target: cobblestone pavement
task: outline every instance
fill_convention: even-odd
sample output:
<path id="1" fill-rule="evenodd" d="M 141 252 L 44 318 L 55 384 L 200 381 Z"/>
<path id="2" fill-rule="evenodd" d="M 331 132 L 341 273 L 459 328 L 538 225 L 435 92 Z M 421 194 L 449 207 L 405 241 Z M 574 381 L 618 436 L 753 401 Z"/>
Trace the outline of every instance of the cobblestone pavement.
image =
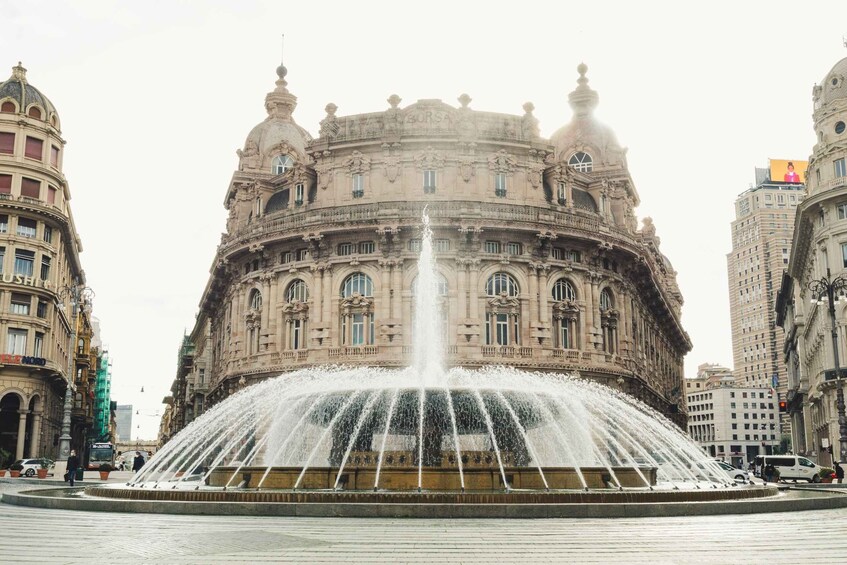
<path id="1" fill-rule="evenodd" d="M 85 512 L 37 509 L 1 504 L 0 509 L 0 563 L 48 562 L 52 563 L 198 563 L 609 563 L 687 564 L 756 562 L 793 565 L 800 562 L 847 563 L 847 509 L 772 514 L 630 519 L 466 520 L 190 516 Z M 0 493 L 27 486 L 0 484 Z"/>

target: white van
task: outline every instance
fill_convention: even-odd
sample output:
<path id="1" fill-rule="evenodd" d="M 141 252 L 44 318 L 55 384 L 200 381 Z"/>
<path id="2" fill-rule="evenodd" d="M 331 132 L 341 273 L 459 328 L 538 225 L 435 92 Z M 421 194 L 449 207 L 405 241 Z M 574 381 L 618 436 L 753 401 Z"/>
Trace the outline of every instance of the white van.
<path id="1" fill-rule="evenodd" d="M 756 456 L 754 460 L 757 468 L 762 469 L 769 463 L 773 465 L 779 472 L 779 476 L 780 480 L 806 480 L 810 482 L 817 483 L 821 482 L 821 472 L 822 468 L 805 457 L 794 455 L 768 455 L 764 456 Z M 760 475 L 764 476 L 763 471 Z"/>

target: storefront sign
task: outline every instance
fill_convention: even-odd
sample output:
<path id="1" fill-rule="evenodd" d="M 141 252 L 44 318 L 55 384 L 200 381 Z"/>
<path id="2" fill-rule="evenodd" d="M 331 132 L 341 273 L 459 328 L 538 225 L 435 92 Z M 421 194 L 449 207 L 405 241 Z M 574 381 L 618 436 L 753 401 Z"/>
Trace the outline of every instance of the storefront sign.
<path id="1" fill-rule="evenodd" d="M 48 281 L 33 277 L 29 277 L 17 274 L 7 273 L 2 273 L 2 282 L 47 289 L 50 289 L 50 282 Z"/>
<path id="2" fill-rule="evenodd" d="M 47 362 L 45 358 L 25 356 L 6 354 L 0 354 L 0 363 L 5 364 L 17 364 L 41 366 L 45 366 Z"/>

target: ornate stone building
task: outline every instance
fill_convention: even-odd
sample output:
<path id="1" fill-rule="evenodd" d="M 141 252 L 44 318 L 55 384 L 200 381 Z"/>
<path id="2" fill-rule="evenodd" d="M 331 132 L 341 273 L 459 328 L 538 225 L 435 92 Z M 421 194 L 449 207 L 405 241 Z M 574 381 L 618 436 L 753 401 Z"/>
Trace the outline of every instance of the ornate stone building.
<path id="1" fill-rule="evenodd" d="M 788 409 L 791 416 L 793 449 L 796 453 L 815 457 L 820 464 L 827 465 L 834 459 L 843 461 L 847 454 L 839 453 L 839 429 L 835 399 L 836 386 L 831 325 L 826 301 L 811 303 L 812 294 L 808 289 L 809 282 L 827 276 L 828 270 L 833 278 L 847 275 L 847 125 L 847 58 L 843 58 L 826 74 L 822 83 L 813 87 L 814 125 L 817 140 L 809 163 L 807 175 L 807 197 L 798 207 L 788 272 L 782 283 L 777 303 L 778 323 L 785 331 L 783 357 L 788 369 Z M 847 362 L 847 348 L 845 342 L 847 311 L 843 302 L 836 304 L 836 322 L 840 363 L 843 368 Z M 832 456 L 826 451 L 826 446 L 834 446 Z"/>
<path id="2" fill-rule="evenodd" d="M 26 70 L 19 63 L 8 80 L 0 84 L 0 274 L 0 415 L 0 446 L 16 458 L 39 456 L 57 457 L 69 365 L 73 366 L 76 388 L 71 421 L 71 445 L 82 452 L 87 432 L 92 423 L 96 359 L 91 350 L 92 329 L 89 304 L 80 304 L 79 315 L 74 318 L 70 305 L 65 309 L 62 288 L 85 280 L 79 257 L 82 246 L 71 214 L 68 182 L 62 172 L 65 140 L 61 136 L 61 123 L 54 105 L 26 79 Z M 77 344 L 71 344 L 73 322 L 77 324 Z"/>
<path id="3" fill-rule="evenodd" d="M 278 67 L 276 87 L 264 100 L 269 117 L 249 132 L 224 200 L 229 216 L 191 338 L 204 357 L 185 378 L 201 382 L 205 392 L 174 400 L 170 422 L 182 422 L 179 410 L 190 411 L 202 395 L 207 405 L 218 402 L 242 386 L 295 369 L 324 363 L 406 366 L 415 338 L 412 321 L 422 211 L 426 209 L 431 219 L 439 273 L 446 360 L 451 367 L 507 364 L 528 369 L 579 373 L 630 392 L 684 426 L 682 393 L 683 357 L 692 345 L 680 322 L 682 300 L 672 266 L 660 250 L 654 226 L 648 217 L 640 230 L 634 211 L 640 201 L 627 168 L 626 153 L 610 130 L 592 117 L 599 96 L 588 86 L 587 67 L 580 65 L 577 89 L 569 95 L 574 119 L 547 139 L 541 137 L 531 102 L 520 116 L 474 110 L 469 95 L 460 95 L 457 107 L 430 98 L 403 106 L 398 95 L 389 96 L 386 110 L 350 116 L 338 115 L 336 104 L 328 104 L 316 138 L 296 124 L 292 116 L 298 99 L 287 89 L 286 68 Z"/>

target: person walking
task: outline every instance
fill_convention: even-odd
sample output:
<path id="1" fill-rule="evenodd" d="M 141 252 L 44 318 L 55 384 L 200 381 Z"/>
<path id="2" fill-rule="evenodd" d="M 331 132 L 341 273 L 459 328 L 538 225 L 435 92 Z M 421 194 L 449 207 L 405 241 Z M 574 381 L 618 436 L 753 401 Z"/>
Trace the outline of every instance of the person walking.
<path id="1" fill-rule="evenodd" d="M 139 450 L 137 451 L 136 456 L 133 461 L 133 465 L 132 468 L 133 472 L 137 472 L 145 465 L 145 461 Z"/>
<path id="2" fill-rule="evenodd" d="M 838 461 L 834 462 L 834 467 L 836 482 L 838 484 L 842 484 L 844 477 L 844 469 L 840 465 Z"/>
<path id="3" fill-rule="evenodd" d="M 78 467 L 79 469 L 79 459 L 76 454 L 75 450 L 71 450 L 70 454 L 67 460 L 66 467 L 67 470 L 66 475 L 67 480 L 72 488 L 73 487 Z"/>
<path id="4" fill-rule="evenodd" d="M 774 473 L 774 467 L 771 463 L 767 463 L 764 467 L 763 473 L 764 477 L 764 483 L 772 482 Z"/>

